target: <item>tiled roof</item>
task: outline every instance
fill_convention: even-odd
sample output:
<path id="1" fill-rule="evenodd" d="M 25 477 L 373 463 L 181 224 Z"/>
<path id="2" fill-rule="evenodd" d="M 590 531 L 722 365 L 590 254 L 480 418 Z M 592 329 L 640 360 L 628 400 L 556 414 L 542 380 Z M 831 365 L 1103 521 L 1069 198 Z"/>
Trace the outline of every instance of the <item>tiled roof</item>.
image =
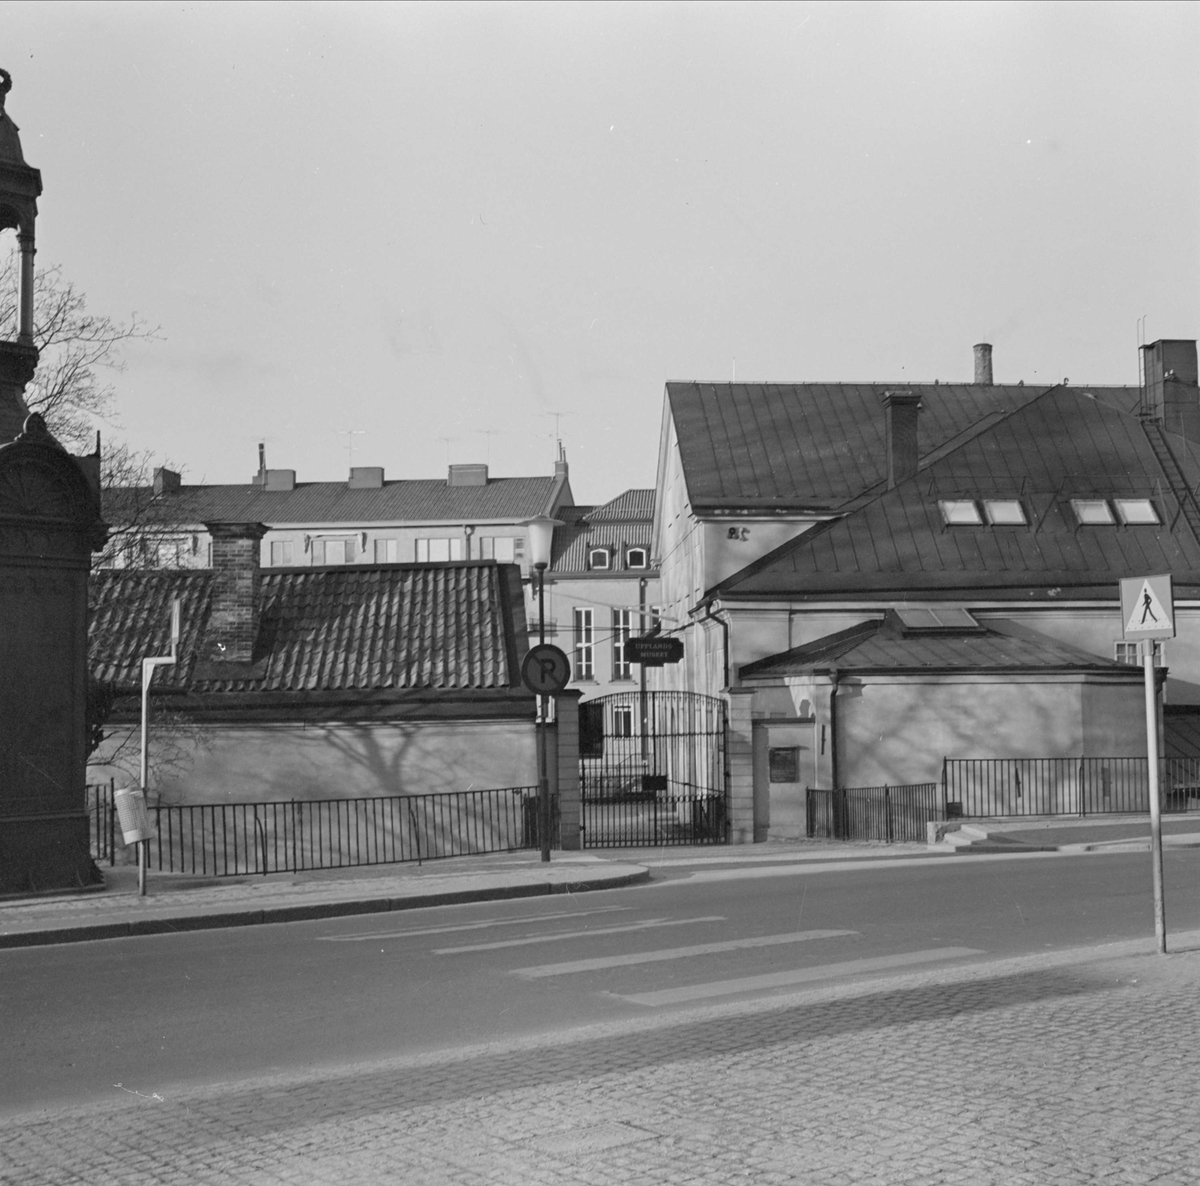
<path id="1" fill-rule="evenodd" d="M 654 489 L 633 488 L 626 491 L 609 502 L 589 509 L 587 518 L 593 523 L 611 520 L 639 520 L 652 521 L 654 512 Z"/>
<path id="2" fill-rule="evenodd" d="M 1141 421 L 1075 389 L 1055 388 L 993 424 L 910 479 L 846 515 L 786 543 L 721 584 L 719 592 L 735 596 L 827 597 L 832 592 L 1051 587 L 1103 586 L 1114 595 L 1117 578 L 1172 571 L 1178 584 L 1200 585 L 1200 543 L 1189 525 Z M 1079 526 L 1070 507 L 1071 497 L 1150 497 L 1163 521 L 1157 526 Z M 945 526 L 938 502 L 940 498 L 1019 498 L 1029 522 L 1023 526 Z M 1190 460 L 1186 441 L 1165 435 L 1192 490 L 1200 486 L 1200 466 Z"/>
<path id="3" fill-rule="evenodd" d="M 775 510 L 840 507 L 886 480 L 886 418 L 881 396 L 886 391 L 911 391 L 920 394 L 919 447 L 923 459 L 971 437 L 988 423 L 1036 399 L 1042 387 L 939 384 L 811 384 L 671 382 L 665 388 L 676 429 L 689 500 L 697 511 L 717 509 Z M 1124 408 L 1137 406 L 1138 389 L 1088 387 L 1098 400 Z"/>
<path id="4" fill-rule="evenodd" d="M 740 667 L 740 678 L 763 678 L 837 671 L 845 674 L 963 672 L 1103 672 L 1136 681 L 1141 673 L 1135 668 L 1094 656 L 1031 630 L 1016 635 L 989 628 L 970 631 L 930 631 L 906 630 L 895 613 L 890 611 L 884 618 L 860 624 L 783 653 Z"/>
<path id="5" fill-rule="evenodd" d="M 548 510 L 556 479 L 552 477 L 492 478 L 483 486 L 449 486 L 444 479 L 387 481 L 380 488 L 350 489 L 345 482 L 297 483 L 292 491 L 269 491 L 255 485 L 182 486 L 179 490 L 153 498 L 145 487 L 106 492 L 104 507 L 105 520 L 118 525 L 127 522 L 191 525 L 210 521 L 315 524 L 334 524 L 380 522 L 471 522 L 532 518 Z"/>
<path id="6" fill-rule="evenodd" d="M 155 686 L 197 692 L 506 689 L 519 683 L 517 641 L 525 636 L 524 612 L 517 568 L 485 561 L 445 564 L 263 571 L 260 579 L 261 623 L 255 659 L 263 663 L 261 679 L 195 680 L 196 659 L 206 653 L 204 643 L 212 597 L 212 570 L 174 571 L 103 570 L 93 574 L 91 584 L 91 668 L 96 677 L 126 689 L 139 687 L 141 658 L 169 653 L 170 604 L 177 595 L 182 601 L 181 663 L 159 670 Z"/>
<path id="7" fill-rule="evenodd" d="M 651 540 L 653 505 L 653 490 L 632 489 L 601 506 L 560 508 L 556 515 L 564 525 L 555 529 L 550 570 L 555 575 L 590 572 L 587 553 L 594 548 L 608 548 L 613 555 L 613 568 L 599 571 L 607 573 L 626 572 L 635 575 L 645 575 L 648 569 L 625 569 L 625 555 L 630 547 L 645 549 L 648 559 Z"/>

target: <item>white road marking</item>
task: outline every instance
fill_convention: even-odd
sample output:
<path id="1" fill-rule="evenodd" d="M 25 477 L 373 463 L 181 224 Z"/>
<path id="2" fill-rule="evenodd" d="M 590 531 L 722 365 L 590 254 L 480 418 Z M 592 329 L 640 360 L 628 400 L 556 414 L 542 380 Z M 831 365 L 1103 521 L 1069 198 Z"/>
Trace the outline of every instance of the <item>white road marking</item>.
<path id="1" fill-rule="evenodd" d="M 612 994 L 628 1002 L 653 1007 L 678 1004 L 709 998 L 787 987 L 837 977 L 900 968 L 910 965 L 962 958 L 986 953 L 980 950 L 962 947 L 948 947 L 918 951 L 883 957 L 861 959 L 775 973 L 687 986 L 639 994 Z"/>
<path id="2" fill-rule="evenodd" d="M 379 939 L 412 937 L 526 924 L 530 925 L 545 921 L 555 921 L 559 919 L 584 917 L 599 914 L 629 911 L 633 907 L 612 906 L 592 910 L 571 912 L 467 923 L 438 927 L 416 928 L 398 931 L 359 933 L 351 935 L 317 936 L 318 941 L 341 942 L 375 941 Z"/>
<path id="3" fill-rule="evenodd" d="M 580 931 L 531 936 L 519 939 L 438 949 L 434 949 L 434 954 L 445 955 L 493 950 L 526 945 L 611 934 L 632 932 L 662 927 L 686 925 L 697 923 L 726 921 L 725 916 L 707 916 L 672 920 L 668 919 L 653 919 L 621 926 L 602 928 L 592 928 Z"/>
<path id="4" fill-rule="evenodd" d="M 515 969 L 512 974 L 528 978 L 540 978 L 573 973 L 694 957 L 731 951 L 772 946 L 825 938 L 853 936 L 860 932 L 848 930 L 816 930 L 812 931 L 772 935 L 645 952 L 595 958 Z"/>

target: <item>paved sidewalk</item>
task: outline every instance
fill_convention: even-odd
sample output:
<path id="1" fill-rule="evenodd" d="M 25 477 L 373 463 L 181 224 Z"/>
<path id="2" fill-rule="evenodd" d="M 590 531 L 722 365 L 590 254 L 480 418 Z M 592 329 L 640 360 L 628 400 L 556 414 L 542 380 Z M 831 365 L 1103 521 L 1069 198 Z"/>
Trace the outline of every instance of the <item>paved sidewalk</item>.
<path id="1" fill-rule="evenodd" d="M 554 853 L 551 862 L 544 865 L 537 854 L 519 853 L 445 859 L 429 862 L 274 875 L 219 878 L 148 873 L 146 897 L 138 896 L 136 867 L 103 868 L 107 887 L 97 891 L 0 901 L 0 949 L 189 930 L 283 922 L 555 893 L 574 893 L 634 884 L 650 879 L 644 866 L 582 853 Z"/>
<path id="2" fill-rule="evenodd" d="M 915 843 L 849 843 L 827 839 L 742 846 L 702 846 L 614 849 L 555 854 L 548 865 L 529 852 L 457 858 L 425 862 L 262 876 L 247 875 L 223 878 L 149 872 L 147 897 L 137 895 L 136 869 L 130 866 L 104 867 L 104 890 L 31 898 L 0 899 L 0 949 L 230 926 L 255 925 L 514 897 L 619 887 L 649 881 L 655 872 L 709 865 L 762 864 L 919 858 L 941 860 L 957 855 L 952 848 Z M 1096 851 L 1148 847 L 1148 823 L 1144 817 L 1116 817 L 1100 820 L 988 820 L 989 831 L 1006 835 L 1005 851 Z M 1199 819 L 1181 816 L 1164 820 L 1164 844 L 1200 846 Z"/>
<path id="3" fill-rule="evenodd" d="M 1175 955 L 1156 956 L 1144 940 L 865 979 L 767 999 L 685 1011 L 474 1048 L 197 1087 L 116 1083 L 110 1095 L 87 1105 L 0 1120 L 0 1182 L 8 1186 L 92 1186 L 567 1186 L 729 1184 L 988 1186 L 1194 1185 L 1200 1178 L 1200 1134 L 1193 1111 L 1200 1085 L 1199 934 L 1174 936 Z"/>

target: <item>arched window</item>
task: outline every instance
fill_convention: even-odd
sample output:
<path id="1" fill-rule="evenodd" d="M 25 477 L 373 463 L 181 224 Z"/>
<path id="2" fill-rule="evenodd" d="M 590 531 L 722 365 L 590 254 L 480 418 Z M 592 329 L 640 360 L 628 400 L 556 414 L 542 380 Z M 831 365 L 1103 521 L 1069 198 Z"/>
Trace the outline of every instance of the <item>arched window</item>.
<path id="1" fill-rule="evenodd" d="M 589 568 L 596 570 L 606 570 L 610 568 L 610 554 L 607 548 L 595 548 L 590 550 L 589 555 Z"/>

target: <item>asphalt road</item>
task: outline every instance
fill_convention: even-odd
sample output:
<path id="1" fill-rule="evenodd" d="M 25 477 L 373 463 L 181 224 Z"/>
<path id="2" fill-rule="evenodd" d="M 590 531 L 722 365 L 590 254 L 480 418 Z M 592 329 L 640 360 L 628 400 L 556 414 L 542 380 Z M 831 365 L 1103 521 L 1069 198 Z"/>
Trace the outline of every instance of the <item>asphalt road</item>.
<path id="1" fill-rule="evenodd" d="M 9 1115 L 110 1097 L 115 1089 L 153 1096 L 184 1084 L 207 1084 L 461 1046 L 595 1022 L 669 1015 L 673 1009 L 890 971 L 1153 935 L 1147 853 L 887 860 L 770 865 L 759 861 L 665 866 L 652 885 L 585 895 L 509 901 L 303 923 L 0 951 L 0 1111 Z M 1167 853 L 1168 931 L 1200 929 L 1200 851 Z"/>

